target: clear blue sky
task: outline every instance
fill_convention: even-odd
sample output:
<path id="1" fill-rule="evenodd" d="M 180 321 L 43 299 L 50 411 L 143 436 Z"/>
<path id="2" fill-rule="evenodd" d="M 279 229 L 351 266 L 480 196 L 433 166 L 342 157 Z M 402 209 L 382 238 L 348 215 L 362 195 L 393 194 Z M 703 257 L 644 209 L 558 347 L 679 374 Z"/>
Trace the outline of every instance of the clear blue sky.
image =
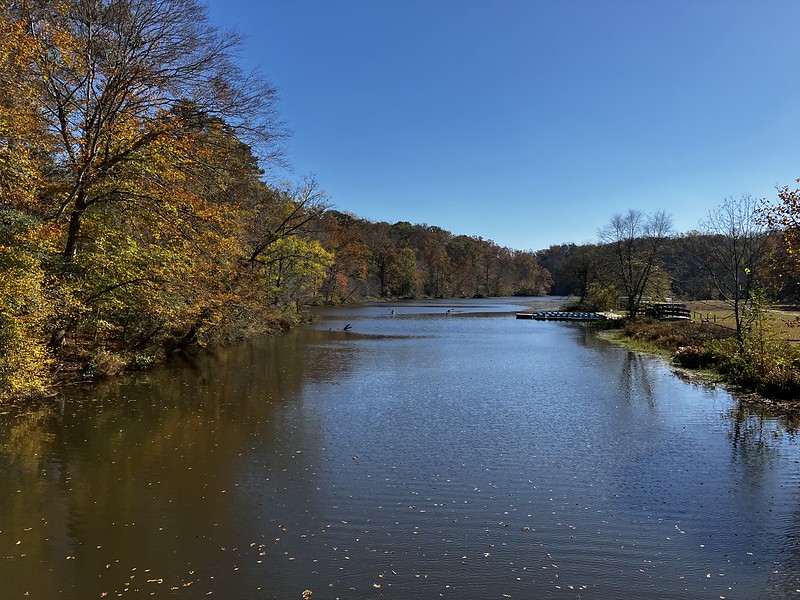
<path id="1" fill-rule="evenodd" d="M 680 233 L 690 230 L 726 197 L 747 194 L 774 199 L 777 185 L 793 185 L 800 174 L 800 59 L 796 41 L 800 18 L 800 1 L 661 0 L 209 0 L 210 21 L 227 29 L 234 28 L 247 37 L 241 60 L 245 69 L 255 67 L 280 90 L 279 111 L 293 133 L 287 145 L 293 180 L 314 173 L 336 208 L 376 221 L 407 221 L 439 226 L 458 234 L 477 235 L 516 249 L 540 249 L 556 243 L 595 241 L 597 231 L 617 211 L 666 209 Z"/>

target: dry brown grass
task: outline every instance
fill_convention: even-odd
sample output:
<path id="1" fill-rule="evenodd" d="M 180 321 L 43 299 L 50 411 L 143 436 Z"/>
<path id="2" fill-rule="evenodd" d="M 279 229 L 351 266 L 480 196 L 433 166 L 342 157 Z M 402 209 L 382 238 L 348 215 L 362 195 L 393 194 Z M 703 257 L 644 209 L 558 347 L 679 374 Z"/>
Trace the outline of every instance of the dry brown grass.
<path id="1" fill-rule="evenodd" d="M 674 352 L 681 346 L 699 346 L 710 340 L 723 339 L 733 336 L 733 331 L 713 324 L 694 321 L 659 321 L 647 318 L 624 321 L 623 334 L 629 338 L 648 342 L 661 349 Z"/>
<path id="2" fill-rule="evenodd" d="M 765 311 L 767 322 L 771 335 L 780 340 L 796 342 L 800 342 L 800 306 L 770 305 Z M 732 307 L 726 303 L 721 301 L 706 300 L 689 302 L 687 304 L 692 311 L 693 321 L 699 321 L 708 322 L 735 330 L 735 322 Z"/>
<path id="3" fill-rule="evenodd" d="M 639 346 L 646 350 L 653 348 L 673 356 L 676 362 L 684 367 L 709 369 L 721 375 L 729 382 L 768 398 L 794 401 L 792 405 L 800 407 L 800 345 L 787 342 L 800 332 L 797 327 L 786 323 L 794 320 L 794 316 L 787 317 L 786 312 L 773 309 L 769 312 L 768 329 L 765 337 L 757 332 L 749 332 L 741 342 L 736 342 L 734 329 L 720 326 L 719 321 L 729 309 L 707 303 L 708 313 L 716 309 L 717 323 L 695 321 L 661 322 L 646 318 L 625 321 L 620 333 L 627 341 L 623 344 L 634 349 Z"/>

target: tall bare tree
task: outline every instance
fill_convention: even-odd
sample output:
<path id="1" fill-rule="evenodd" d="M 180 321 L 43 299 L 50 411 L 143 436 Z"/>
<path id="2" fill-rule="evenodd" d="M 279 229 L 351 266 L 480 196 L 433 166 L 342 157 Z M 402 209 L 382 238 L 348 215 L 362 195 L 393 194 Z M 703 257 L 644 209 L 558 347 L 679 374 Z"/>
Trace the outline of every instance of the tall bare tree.
<path id="1" fill-rule="evenodd" d="M 614 215 L 609 223 L 598 232 L 599 240 L 611 248 L 613 256 L 613 269 L 617 276 L 622 293 L 626 298 L 625 303 L 629 316 L 635 317 L 640 309 L 640 305 L 653 275 L 658 266 L 662 247 L 672 230 L 672 218 L 663 211 L 658 211 L 649 215 L 631 208 L 627 213 Z"/>
<path id="2" fill-rule="evenodd" d="M 701 231 L 710 237 L 710 242 L 707 246 L 707 254 L 701 261 L 706 271 L 712 279 L 720 298 L 733 308 L 737 336 L 741 343 L 747 310 L 750 306 L 753 289 L 766 266 L 769 250 L 771 246 L 766 226 L 759 223 L 757 218 L 762 203 L 750 195 L 743 195 L 739 198 L 728 197 L 701 222 Z"/>

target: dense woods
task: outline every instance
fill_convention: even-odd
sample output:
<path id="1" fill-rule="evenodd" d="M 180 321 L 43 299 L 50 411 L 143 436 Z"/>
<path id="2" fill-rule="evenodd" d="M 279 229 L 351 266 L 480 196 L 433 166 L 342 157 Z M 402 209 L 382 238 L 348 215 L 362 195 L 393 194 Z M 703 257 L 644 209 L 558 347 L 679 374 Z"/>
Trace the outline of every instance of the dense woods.
<path id="1" fill-rule="evenodd" d="M 749 305 L 752 293 L 756 287 L 763 289 L 770 301 L 787 304 L 800 302 L 800 274 L 795 266 L 793 256 L 786 248 L 784 235 L 780 231 L 764 230 L 755 236 L 731 245 L 736 236 L 701 232 L 675 233 L 662 240 L 648 276 L 636 290 L 646 300 L 662 300 L 669 297 L 678 300 L 714 299 L 729 302 L 732 307 Z M 620 271 L 617 244 L 581 244 L 565 243 L 535 252 L 539 264 L 548 271 L 553 281 L 548 294 L 581 298 L 585 307 L 598 310 L 617 309 L 628 310 L 626 284 Z M 764 211 L 757 214 L 766 214 L 768 210 L 764 204 Z"/>
<path id="2" fill-rule="evenodd" d="M 373 222 L 333 208 L 315 179 L 277 184 L 274 174 L 283 163 L 281 143 L 288 133 L 277 112 L 277 90 L 257 74 L 244 74 L 235 61 L 241 38 L 213 27 L 197 0 L 0 0 L 0 249 L 0 399 L 45 393 L 55 377 L 90 378 L 148 366 L 171 353 L 285 328 L 297 320 L 304 306 L 377 298 L 468 297 L 551 294 L 577 297 L 587 309 L 618 308 L 622 297 L 632 317 L 643 298 L 722 298 L 737 310 L 737 330 L 745 327 L 744 313 L 756 288 L 774 300 L 796 301 L 797 193 L 784 188 L 773 207 L 745 197 L 727 202 L 694 232 L 674 235 L 668 215 L 631 210 L 598 229 L 598 244 L 563 244 L 535 252 L 510 249 L 478 236 L 459 235 L 427 224 Z"/>

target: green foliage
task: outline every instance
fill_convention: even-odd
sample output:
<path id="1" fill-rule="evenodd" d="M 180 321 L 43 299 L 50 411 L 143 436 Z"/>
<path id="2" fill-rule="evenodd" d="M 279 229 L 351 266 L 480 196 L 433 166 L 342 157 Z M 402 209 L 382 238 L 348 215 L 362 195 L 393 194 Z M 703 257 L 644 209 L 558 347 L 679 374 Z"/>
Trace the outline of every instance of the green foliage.
<path id="1" fill-rule="evenodd" d="M 598 281 L 593 281 L 587 285 L 586 292 L 581 301 L 581 307 L 586 310 L 597 311 L 607 311 L 616 308 L 619 300 L 619 290 L 613 285 L 604 284 Z"/>

